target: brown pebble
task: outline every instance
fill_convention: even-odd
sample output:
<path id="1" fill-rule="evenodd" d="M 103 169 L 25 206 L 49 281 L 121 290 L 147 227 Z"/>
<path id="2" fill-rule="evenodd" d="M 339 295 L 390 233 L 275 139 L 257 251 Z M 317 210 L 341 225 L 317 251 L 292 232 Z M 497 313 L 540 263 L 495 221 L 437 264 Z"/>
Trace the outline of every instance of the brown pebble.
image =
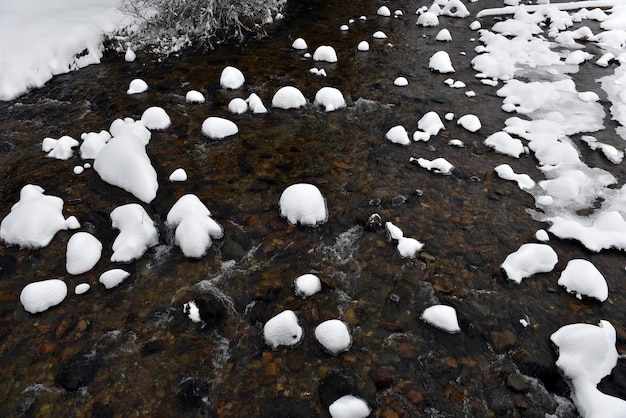
<path id="1" fill-rule="evenodd" d="M 413 404 L 417 405 L 421 402 L 422 402 L 424 397 L 422 393 L 415 390 L 412 390 L 408 392 L 407 397 Z"/>
<path id="2" fill-rule="evenodd" d="M 383 417 L 384 418 L 399 418 L 399 414 L 392 410 L 387 409 L 389 410 L 385 410 L 382 415 Z"/>
<path id="3" fill-rule="evenodd" d="M 514 333 L 509 330 L 501 332 L 491 332 L 490 336 L 495 347 L 499 351 L 500 351 L 508 347 L 513 346 L 517 342 L 517 338 Z"/>
<path id="4" fill-rule="evenodd" d="M 416 359 L 418 354 L 416 349 L 415 346 L 409 343 L 405 342 L 401 342 L 399 345 L 398 349 L 398 353 L 402 358 L 409 359 Z"/>
<path id="5" fill-rule="evenodd" d="M 449 367 L 454 368 L 458 368 L 458 363 L 454 358 L 450 357 L 446 357 L 445 360 L 445 362 Z"/>

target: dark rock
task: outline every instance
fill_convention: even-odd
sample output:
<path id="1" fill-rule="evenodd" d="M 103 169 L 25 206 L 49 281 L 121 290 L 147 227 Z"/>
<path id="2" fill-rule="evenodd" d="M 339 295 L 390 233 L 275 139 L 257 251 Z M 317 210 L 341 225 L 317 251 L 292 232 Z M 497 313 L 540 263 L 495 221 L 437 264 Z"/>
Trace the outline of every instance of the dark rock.
<path id="1" fill-rule="evenodd" d="M 184 379 L 180 385 L 177 397 L 179 403 L 183 409 L 201 408 L 204 416 L 214 416 L 209 409 L 208 400 L 210 393 L 210 386 L 208 382 L 200 379 L 190 378 Z"/>
<path id="2" fill-rule="evenodd" d="M 145 357 L 146 356 L 152 355 L 157 353 L 161 351 L 163 347 L 163 344 L 161 340 L 156 339 L 146 342 L 141 348 L 141 355 Z"/>
<path id="3" fill-rule="evenodd" d="M 518 392 L 527 393 L 530 389 L 530 385 L 528 381 L 521 375 L 517 373 L 513 373 L 506 376 L 506 383 L 508 387 Z"/>
<path id="4" fill-rule="evenodd" d="M 55 378 L 55 384 L 56 384 L 71 392 L 77 391 L 81 387 L 88 386 L 94 378 L 104 361 L 104 357 L 97 352 L 95 353 L 91 350 L 85 350 L 69 358 L 62 362 L 60 369 Z"/>
<path id="5" fill-rule="evenodd" d="M 16 259 L 13 256 L 3 255 L 0 258 L 0 278 L 11 276 L 15 272 L 17 265 Z"/>
<path id="6" fill-rule="evenodd" d="M 91 418 L 113 418 L 115 415 L 113 408 L 107 403 L 95 402 L 92 407 L 91 412 Z"/>
<path id="7" fill-rule="evenodd" d="M 200 318 L 202 321 L 202 328 L 210 329 L 214 328 L 226 317 L 227 311 L 225 303 L 213 294 L 207 294 L 201 298 L 197 298 L 193 300 L 198 309 Z M 182 311 L 187 315 L 189 312 L 189 308 L 187 304 Z"/>
<path id="8" fill-rule="evenodd" d="M 319 416 L 312 410 L 311 406 L 308 402 L 296 398 L 278 397 L 279 398 L 274 398 L 269 402 L 264 402 L 261 407 L 261 411 L 260 418 L 315 418 Z"/>

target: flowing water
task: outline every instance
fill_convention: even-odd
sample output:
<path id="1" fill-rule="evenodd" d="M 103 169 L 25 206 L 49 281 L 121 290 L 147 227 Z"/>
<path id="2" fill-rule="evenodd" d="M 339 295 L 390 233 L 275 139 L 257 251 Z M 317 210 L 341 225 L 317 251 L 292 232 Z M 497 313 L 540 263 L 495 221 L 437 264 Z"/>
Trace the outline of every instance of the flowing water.
<path id="1" fill-rule="evenodd" d="M 72 232 L 61 231 L 47 248 L 32 251 L 0 246 L 0 377 L 1 416 L 127 416 L 324 417 L 333 393 L 352 393 L 365 399 L 378 417 L 576 416 L 567 384 L 555 365 L 556 355 L 548 336 L 568 323 L 610 320 L 618 332 L 618 350 L 624 351 L 624 260 L 622 252 L 591 253 L 575 242 L 551 241 L 560 258 L 553 273 L 536 275 L 518 285 L 508 281 L 498 265 L 543 226 L 525 212 L 534 205 L 533 197 L 494 175 L 493 168 L 512 159 L 485 148 L 483 138 L 503 127 L 506 115 L 493 88 L 479 84 L 470 66 L 476 33 L 467 29 L 471 19 L 444 19 L 455 40 L 444 45 L 433 38 L 440 28 L 417 28 L 414 1 L 392 5 L 406 13 L 399 19 L 375 17 L 378 5 L 360 0 L 346 4 L 335 1 L 305 4 L 266 38 L 237 47 L 225 46 L 208 53 L 188 51 L 161 61 L 140 53 L 136 63 L 125 63 L 121 54 L 107 52 L 102 64 L 55 78 L 43 88 L 0 106 L 0 195 L 3 217 L 18 199 L 20 188 L 30 182 L 65 200 L 64 216 L 73 215 L 105 245 L 102 260 L 88 273 L 72 277 L 65 272 L 65 246 Z M 105 130 L 116 117 L 138 118 L 150 106 L 162 106 L 172 118 L 172 127 L 153 134 L 147 150 L 160 179 L 158 197 L 145 208 L 160 227 L 160 244 L 138 261 L 122 267 L 133 274 L 121 286 L 107 291 L 96 280 L 103 271 L 120 266 L 108 262 L 115 234 L 108 215 L 117 206 L 135 201 L 131 195 L 101 181 L 93 169 L 76 176 L 71 169 L 82 160 L 60 161 L 46 158 L 40 149 L 42 138 Z M 200 261 L 187 260 L 162 224 L 173 203 L 185 193 L 197 194 L 226 232 Z M 268 108 L 274 91 L 285 85 L 296 85 L 310 100 L 323 85 L 341 89 L 350 107 L 329 114 L 312 106 L 299 110 L 273 110 L 263 115 L 231 115 L 225 110 L 230 99 L 257 93 Z M 278 199 L 286 186 L 301 182 L 316 184 L 327 201 L 330 221 L 316 228 L 291 227 L 279 214 Z M 484 127 L 472 134 L 451 123 L 434 139 L 403 147 L 383 139 L 387 129 L 402 123 L 411 133 L 425 112 L 478 114 Z M 559 273 L 571 258 L 589 258 L 607 278 L 611 296 L 605 303 L 577 299 L 556 284 Z M 71 293 L 62 304 L 36 316 L 24 311 L 19 302 L 20 291 L 28 282 L 59 277 L 71 288 L 84 281 L 93 286 L 84 296 Z M 296 311 L 305 336 L 298 346 L 273 350 L 263 342 L 262 325 L 285 308 Z M 349 351 L 335 356 L 325 353 L 313 336 L 316 324 L 336 317 L 348 323 L 354 341 Z M 382 228 L 371 228 L 366 221 L 375 212 L 425 244 L 425 251 L 413 260 L 402 259 Z M 438 302 L 456 307 L 462 332 L 451 336 L 420 321 L 423 309 Z M 311 51 L 318 45 L 333 45 L 340 59 L 336 64 L 316 64 L 329 74 L 326 78 L 308 73 L 314 63 L 289 47 L 296 37 L 304 37 Z M 441 48 L 449 52 L 457 68 L 454 77 L 478 93 L 473 99 L 443 84 L 447 77 L 428 70 L 428 58 Z M 207 141 L 199 128 L 207 116 L 223 116 L 238 123 L 240 134 L 222 141 Z M 214 320 L 203 327 L 188 320 L 181 308 L 190 299 L 205 299 L 214 310 Z M 323 291 L 305 300 L 294 295 L 293 279 L 311 271 L 322 279 Z M 608 394 L 626 397 L 626 363 L 622 360 L 599 387 Z M 240 68 L 248 79 L 243 91 L 220 90 L 219 74 L 226 64 Z M 456 166 L 451 176 L 438 175 L 408 163 L 410 157 L 445 158 Z M 151 86 L 146 94 L 126 96 L 128 82 L 139 76 Z M 208 99 L 206 104 L 186 104 L 184 96 L 189 89 L 201 90 Z M 516 171 L 535 173 L 536 160 L 530 155 L 516 161 Z M 608 73 L 598 67 L 575 76 L 582 85 Z M 187 170 L 189 181 L 169 183 L 166 177 L 179 166 Z M 408 87 L 395 87 L 392 80 L 401 75 L 410 79 Z M 370 40 L 370 52 L 357 53 L 356 43 Z M 382 29 L 390 38 L 379 42 L 370 36 Z M 344 34 L 338 28 L 351 18 L 357 19 Z M 455 137 L 466 145 L 460 149 L 446 144 Z M 469 4 L 472 13 L 490 4 Z M 622 168 L 605 167 L 623 177 Z"/>

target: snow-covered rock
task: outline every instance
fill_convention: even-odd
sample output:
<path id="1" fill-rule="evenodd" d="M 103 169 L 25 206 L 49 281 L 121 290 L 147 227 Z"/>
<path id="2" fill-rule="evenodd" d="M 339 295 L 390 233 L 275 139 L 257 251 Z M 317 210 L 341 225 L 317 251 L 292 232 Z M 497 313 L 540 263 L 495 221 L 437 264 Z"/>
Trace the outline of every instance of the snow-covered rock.
<path id="1" fill-rule="evenodd" d="M 304 107 L 307 103 L 306 99 L 299 89 L 295 87 L 291 86 L 284 86 L 279 89 L 274 95 L 272 99 L 272 107 L 284 109 L 291 109 Z"/>
<path id="2" fill-rule="evenodd" d="M 452 334 L 461 332 L 458 322 L 456 311 L 452 306 L 438 304 L 440 305 L 434 305 L 427 308 L 422 312 L 421 317 L 422 320 L 432 326 Z"/>
<path id="3" fill-rule="evenodd" d="M 171 182 L 182 182 L 186 181 L 188 177 L 186 171 L 182 168 L 176 168 L 170 175 L 168 179 Z"/>
<path id="4" fill-rule="evenodd" d="M 497 152 L 517 158 L 524 153 L 524 147 L 522 143 L 519 139 L 511 137 L 508 133 L 503 131 L 499 131 L 494 133 L 485 139 L 484 144 L 492 148 Z"/>
<path id="5" fill-rule="evenodd" d="M 366 41 L 360 41 L 358 45 L 357 46 L 357 50 L 362 52 L 369 51 L 370 47 L 368 42 Z"/>
<path id="6" fill-rule="evenodd" d="M 315 336 L 317 340 L 329 353 L 334 354 L 349 350 L 352 340 L 347 325 L 339 319 L 332 319 L 323 322 L 316 327 L 315 332 Z"/>
<path id="7" fill-rule="evenodd" d="M 112 269 L 106 271 L 99 276 L 99 282 L 104 285 L 106 289 L 110 289 L 117 286 L 129 277 L 130 277 L 130 273 L 122 269 Z"/>
<path id="8" fill-rule="evenodd" d="M 525 243 L 518 250 L 508 255 L 505 259 L 501 266 L 505 271 L 509 279 L 514 281 L 519 284 L 522 279 L 529 277 L 537 273 L 546 273 L 553 270 L 558 261 L 558 257 L 555 251 L 547 244 L 531 243 Z"/>
<path id="9" fill-rule="evenodd" d="M 371 414 L 371 410 L 367 403 L 361 398 L 349 394 L 343 396 L 332 403 L 329 407 L 329 412 L 332 418 L 366 418 Z"/>
<path id="10" fill-rule="evenodd" d="M 394 80 L 393 84 L 396 86 L 403 87 L 408 86 L 408 80 L 405 78 L 407 77 L 398 77 Z"/>
<path id="11" fill-rule="evenodd" d="M 292 45 L 291 45 L 293 49 L 299 50 L 303 50 L 308 48 L 308 46 L 306 42 L 303 38 L 298 38 L 293 41 Z"/>
<path id="12" fill-rule="evenodd" d="M 391 16 L 391 12 L 389 8 L 387 6 L 383 5 L 378 8 L 376 14 L 380 16 L 386 17 L 390 17 Z"/>
<path id="13" fill-rule="evenodd" d="M 101 258 L 102 248 L 102 243 L 94 236 L 87 232 L 76 232 L 68 241 L 66 251 L 66 269 L 69 274 L 74 275 L 78 275 L 86 272 L 92 269 Z"/>
<path id="14" fill-rule="evenodd" d="M 432 160 L 428 160 L 424 158 L 418 158 L 410 157 L 409 161 L 413 163 L 417 163 L 421 167 L 438 174 L 449 175 L 453 172 L 454 166 L 448 161 L 444 158 L 440 157 Z"/>
<path id="15" fill-rule="evenodd" d="M 142 115 L 141 120 L 145 127 L 152 130 L 163 130 L 168 128 L 171 124 L 171 120 L 169 116 L 163 108 L 157 106 L 153 106 L 145 110 Z"/>
<path id="16" fill-rule="evenodd" d="M 321 290 L 321 282 L 318 276 L 309 273 L 300 276 L 295 279 L 295 294 L 304 298 L 308 297 L 313 295 Z"/>
<path id="17" fill-rule="evenodd" d="M 429 61 L 429 68 L 434 71 L 441 73 L 451 73 L 455 72 L 449 54 L 445 51 L 439 51 L 432 55 Z"/>
<path id="18" fill-rule="evenodd" d="M 389 129 L 385 135 L 386 139 L 387 139 L 391 142 L 403 145 L 407 145 L 411 142 L 409 138 L 408 133 L 405 128 L 401 125 L 397 125 Z"/>
<path id="19" fill-rule="evenodd" d="M 189 103 L 200 103 L 198 104 L 205 103 L 206 99 L 202 93 L 196 90 L 191 90 L 186 93 L 186 102 Z"/>
<path id="20" fill-rule="evenodd" d="M 482 126 L 480 120 L 476 115 L 471 114 L 467 114 L 457 119 L 457 124 L 461 126 L 467 130 L 471 132 L 475 132 L 481 129 Z"/>
<path id="21" fill-rule="evenodd" d="M 33 314 L 45 311 L 51 307 L 60 304 L 66 298 L 68 291 L 67 285 L 62 280 L 56 279 L 48 279 L 41 281 L 33 282 L 24 287 L 20 295 L 20 301 L 25 310 Z"/>
<path id="22" fill-rule="evenodd" d="M 82 143 L 80 146 L 80 155 L 82 159 L 95 159 L 97 155 L 100 151 L 106 144 L 111 138 L 111 134 L 107 130 L 103 130 L 99 132 L 93 132 L 85 133 L 81 134 Z"/>
<path id="23" fill-rule="evenodd" d="M 258 95 L 252 92 L 246 101 L 251 112 L 257 114 L 267 113 L 267 110 L 262 101 Z"/>
<path id="24" fill-rule="evenodd" d="M 230 66 L 226 66 L 222 71 L 220 77 L 220 86 L 224 89 L 231 89 L 235 90 L 241 88 L 245 82 L 245 78 L 242 72 L 237 68 Z"/>
<path id="25" fill-rule="evenodd" d="M 568 292 L 573 293 L 579 298 L 583 296 L 593 297 L 601 301 L 605 301 L 608 297 L 608 288 L 607 283 L 604 277 L 596 267 L 590 261 L 582 259 L 571 259 L 568 263 L 565 269 L 558 280 L 558 284 L 566 288 Z"/>
<path id="26" fill-rule="evenodd" d="M 438 41 L 447 42 L 451 41 L 452 39 L 452 37 L 450 31 L 447 29 L 441 29 L 437 34 L 435 39 Z"/>
<path id="27" fill-rule="evenodd" d="M 75 294 L 77 295 L 81 295 L 85 293 L 90 290 L 91 286 L 87 283 L 81 283 L 77 285 L 76 284 L 74 291 Z"/>
<path id="28" fill-rule="evenodd" d="M 511 167 L 507 164 L 502 164 L 495 167 L 494 171 L 497 173 L 500 178 L 507 180 L 516 181 L 520 189 L 525 190 L 529 190 L 535 187 L 536 183 L 529 175 L 525 174 L 516 174 Z"/>
<path id="29" fill-rule="evenodd" d="M 242 98 L 234 98 L 229 102 L 228 107 L 229 112 L 230 112 L 234 114 L 242 114 L 248 111 L 248 103 Z"/>
<path id="30" fill-rule="evenodd" d="M 276 348 L 282 345 L 289 346 L 297 344 L 302 339 L 303 331 L 299 325 L 297 316 L 292 310 L 286 310 L 269 319 L 264 326 L 263 331 L 265 343 L 273 348 Z"/>
<path id="31" fill-rule="evenodd" d="M 332 63 L 336 63 L 338 59 L 335 49 L 331 46 L 325 45 L 320 45 L 315 51 L 313 55 L 313 61 L 322 61 Z"/>
<path id="32" fill-rule="evenodd" d="M 131 203 L 117 207 L 111 213 L 112 227 L 121 231 L 112 246 L 113 252 L 111 259 L 112 262 L 116 262 L 125 263 L 130 262 L 143 256 L 147 249 L 158 244 L 158 231 L 153 221 L 142 206 L 135 203 Z"/>
<path id="33" fill-rule="evenodd" d="M 47 157 L 62 160 L 69 160 L 73 155 L 73 148 L 78 146 L 79 142 L 73 138 L 69 136 L 65 135 L 58 139 L 50 138 L 45 138 L 42 142 L 42 151 L 47 152 Z"/>
<path id="34" fill-rule="evenodd" d="M 418 128 L 429 136 L 433 136 L 438 134 L 441 130 L 445 130 L 445 127 L 441 119 L 437 113 L 433 111 L 428 111 L 418 122 Z"/>
<path id="35" fill-rule="evenodd" d="M 279 201 L 280 215 L 286 218 L 290 224 L 294 225 L 299 223 L 305 226 L 314 226 L 327 222 L 328 216 L 326 202 L 320 191 L 316 186 L 306 183 L 300 183 L 291 185 L 284 190 Z"/>
<path id="36" fill-rule="evenodd" d="M 428 11 L 419 15 L 418 19 L 416 24 L 419 26 L 430 27 L 438 26 L 439 25 L 439 21 L 438 17 L 435 13 Z"/>
<path id="37" fill-rule="evenodd" d="M 142 93 L 148 90 L 148 85 L 144 80 L 140 79 L 134 79 L 129 83 L 129 87 L 127 90 L 127 94 L 130 95 Z"/>
<path id="38" fill-rule="evenodd" d="M 235 123 L 227 119 L 219 117 L 208 117 L 203 121 L 202 128 L 202 133 L 206 136 L 211 139 L 222 139 L 236 134 L 240 131 Z"/>
<path id="39" fill-rule="evenodd" d="M 333 111 L 347 106 L 343 95 L 340 90 L 333 87 L 323 87 L 315 94 L 314 104 L 320 106 L 324 107 L 326 112 Z"/>

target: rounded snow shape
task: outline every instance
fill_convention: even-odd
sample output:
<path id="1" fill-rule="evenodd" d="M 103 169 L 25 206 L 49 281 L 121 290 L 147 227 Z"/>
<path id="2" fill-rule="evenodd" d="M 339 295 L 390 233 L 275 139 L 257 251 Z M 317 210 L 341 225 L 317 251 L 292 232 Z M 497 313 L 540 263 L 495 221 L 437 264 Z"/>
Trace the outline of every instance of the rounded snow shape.
<path id="1" fill-rule="evenodd" d="M 85 133 L 81 134 L 82 143 L 80 147 L 80 155 L 82 159 L 94 159 L 100 151 L 111 138 L 111 134 L 103 129 L 100 133 L 93 132 Z"/>
<path id="2" fill-rule="evenodd" d="M 394 81 L 394 85 L 397 86 L 403 87 L 408 85 L 409 84 L 407 79 L 404 77 L 397 77 Z"/>
<path id="3" fill-rule="evenodd" d="M 241 114 L 245 113 L 248 109 L 248 103 L 242 98 L 235 98 L 230 101 L 228 105 L 228 109 L 231 113 L 236 114 Z"/>
<path id="4" fill-rule="evenodd" d="M 528 243 L 522 245 L 517 251 L 508 255 L 501 266 L 505 271 L 509 279 L 514 281 L 519 284 L 523 278 L 529 277 L 536 273 L 543 273 L 552 271 L 558 261 L 558 257 L 555 251 L 547 244 Z"/>
<path id="5" fill-rule="evenodd" d="M 481 129 L 481 124 L 480 119 L 476 116 L 471 114 L 467 114 L 458 119 L 457 124 L 460 125 L 467 130 L 471 132 L 475 132 Z"/>
<path id="6" fill-rule="evenodd" d="M 366 41 L 361 41 L 357 46 L 357 50 L 360 51 L 364 52 L 369 50 L 370 48 L 369 43 Z"/>
<path id="7" fill-rule="evenodd" d="M 240 70 L 236 68 L 231 66 L 226 66 L 223 70 L 220 77 L 220 84 L 222 88 L 227 89 L 238 89 L 242 87 L 245 82 L 245 78 L 243 74 Z"/>
<path id="8" fill-rule="evenodd" d="M 265 342 L 273 348 L 276 348 L 281 345 L 290 346 L 294 345 L 301 340 L 303 333 L 302 329 L 298 324 L 298 320 L 296 314 L 290 310 L 286 310 L 269 319 L 263 329 Z"/>
<path id="9" fill-rule="evenodd" d="M 608 287 L 605 278 L 595 266 L 587 260 L 581 259 L 571 259 L 568 263 L 565 269 L 558 280 L 558 284 L 566 288 L 568 292 L 573 293 L 580 299 L 582 295 L 595 298 L 601 301 L 605 301 L 608 297 Z"/>
<path id="10" fill-rule="evenodd" d="M 344 24 L 345 25 L 341 25 L 340 28 L 341 31 L 347 31 L 349 30 L 349 26 Z"/>
<path id="11" fill-rule="evenodd" d="M 448 29 L 441 29 L 436 36 L 436 40 L 439 41 L 447 42 L 452 40 L 451 34 L 450 33 Z"/>
<path id="12" fill-rule="evenodd" d="M 323 61 L 331 63 L 337 63 L 337 55 L 335 50 L 332 46 L 324 45 L 318 47 L 315 51 L 313 55 L 313 60 L 318 61 Z"/>
<path id="13" fill-rule="evenodd" d="M 300 183 L 289 186 L 285 189 L 282 194 L 279 201 L 280 215 L 287 218 L 290 224 L 294 225 L 299 223 L 306 226 L 314 226 L 326 222 L 328 216 L 326 204 L 325 200 L 317 187 L 311 184 L 304 183 Z"/>
<path id="14" fill-rule="evenodd" d="M 519 139 L 511 137 L 507 132 L 499 131 L 494 133 L 488 137 L 484 140 L 484 144 L 492 148 L 497 152 L 517 158 L 524 153 L 524 148 L 523 144 Z"/>
<path id="15" fill-rule="evenodd" d="M 315 330 L 315 336 L 318 341 L 324 348 L 326 350 L 332 354 L 336 354 L 348 350 L 352 342 L 350 334 L 345 323 L 337 319 L 331 319 L 333 320 L 328 320 L 318 325 Z"/>
<path id="16" fill-rule="evenodd" d="M 373 34 L 373 38 L 382 40 L 383 39 L 387 39 L 387 35 L 383 32 L 381 31 L 377 31 Z"/>
<path id="17" fill-rule="evenodd" d="M 272 107 L 284 109 L 291 109 L 303 107 L 306 105 L 306 99 L 302 93 L 296 87 L 290 86 L 284 86 L 277 91 L 274 95 L 272 99 Z"/>
<path id="18" fill-rule="evenodd" d="M 263 105 L 262 101 L 258 95 L 252 92 L 246 101 L 250 110 L 251 111 L 256 114 L 267 113 L 267 108 Z"/>
<path id="19" fill-rule="evenodd" d="M 321 290 L 321 282 L 318 276 L 311 274 L 305 274 L 295 279 L 295 294 L 304 298 L 311 296 Z"/>
<path id="20" fill-rule="evenodd" d="M 333 402 L 329 407 L 329 412 L 332 418 L 365 418 L 369 416 L 371 412 L 371 410 L 367 404 L 363 399 L 350 395 L 346 395 Z"/>
<path id="21" fill-rule="evenodd" d="M 427 27 L 432 27 L 437 26 L 439 25 L 439 21 L 437 15 L 434 13 L 429 11 L 424 13 L 423 13 L 418 17 L 416 25 Z"/>
<path id="22" fill-rule="evenodd" d="M 413 238 L 402 237 L 398 239 L 397 249 L 401 257 L 406 258 L 414 258 L 418 252 L 419 252 L 423 249 L 424 245 L 423 243 Z"/>
<path id="23" fill-rule="evenodd" d="M 90 289 L 90 285 L 87 283 L 79 283 L 75 288 L 75 294 L 80 295 L 85 293 Z"/>
<path id="24" fill-rule="evenodd" d="M 67 244 L 66 257 L 66 269 L 69 274 L 78 275 L 86 272 L 92 269 L 100 259 L 102 250 L 102 243 L 92 235 L 86 232 L 76 232 L 69 240 Z"/>
<path id="25" fill-rule="evenodd" d="M 140 79 L 135 79 L 130 82 L 127 92 L 128 95 L 136 94 L 145 92 L 148 88 L 148 86 L 146 82 Z"/>
<path id="26" fill-rule="evenodd" d="M 130 203 L 116 208 L 111 212 L 110 216 L 112 223 L 112 227 L 120 231 L 112 246 L 113 252 L 111 259 L 112 262 L 119 262 L 126 263 L 141 258 L 148 248 L 152 247 L 158 244 L 158 231 L 153 221 L 141 205 L 134 203 Z"/>
<path id="27" fill-rule="evenodd" d="M 292 48 L 299 50 L 303 50 L 308 48 L 308 46 L 306 42 L 303 38 L 297 38 L 292 44 Z"/>
<path id="28" fill-rule="evenodd" d="M 386 6 L 383 6 L 379 7 L 376 13 L 376 14 L 380 16 L 387 17 L 391 16 L 391 12 L 390 9 Z"/>
<path id="29" fill-rule="evenodd" d="M 459 325 L 455 309 L 453 307 L 445 305 L 435 305 L 429 307 L 424 310 L 420 318 L 425 322 L 432 326 L 452 334 L 461 332 Z"/>
<path id="30" fill-rule="evenodd" d="M 191 90 L 186 93 L 186 102 L 189 103 L 204 103 L 205 99 L 204 95 L 200 92 L 196 90 Z"/>
<path id="31" fill-rule="evenodd" d="M 136 54 L 132 49 L 128 48 L 125 54 L 125 61 L 128 62 L 134 62 L 136 58 Z"/>
<path id="32" fill-rule="evenodd" d="M 57 279 L 50 279 L 31 283 L 24 287 L 20 295 L 20 300 L 25 310 L 33 314 L 44 311 L 51 307 L 59 304 L 64 300 L 67 295 L 68 291 L 67 285 L 61 280 Z"/>
<path id="33" fill-rule="evenodd" d="M 171 124 L 171 120 L 163 108 L 154 106 L 146 109 L 142 115 L 141 120 L 145 127 L 152 130 L 162 130 L 168 128 Z"/>
<path id="34" fill-rule="evenodd" d="M 179 169 L 174 170 L 169 177 L 169 181 L 172 182 L 182 182 L 187 180 L 187 175 L 186 171 L 182 168 L 177 168 Z"/>
<path id="35" fill-rule="evenodd" d="M 340 108 L 346 107 L 346 103 L 341 91 L 335 88 L 331 87 L 323 87 L 315 94 L 314 104 L 324 107 L 326 112 L 332 111 L 336 110 Z"/>
<path id="36" fill-rule="evenodd" d="M 105 272 L 101 274 L 99 278 L 99 282 L 103 284 L 107 290 L 117 286 L 123 282 L 127 278 L 131 275 L 124 270 L 120 269 L 113 269 Z"/>
<path id="37" fill-rule="evenodd" d="M 405 128 L 401 125 L 396 126 L 389 129 L 385 136 L 391 142 L 403 145 L 407 145 L 411 143 L 407 132 Z"/>
<path id="38" fill-rule="evenodd" d="M 430 111 L 425 114 L 418 122 L 418 128 L 426 133 L 431 136 L 436 135 L 442 130 L 445 130 L 445 127 L 438 114 L 434 111 Z"/>
<path id="39" fill-rule="evenodd" d="M 439 51 L 432 55 L 429 61 L 429 68 L 434 71 L 441 73 L 451 73 L 455 72 L 454 68 L 453 68 L 449 54 L 445 51 Z"/>
<path id="40" fill-rule="evenodd" d="M 222 139 L 234 135 L 238 133 L 238 129 L 237 125 L 233 122 L 229 120 L 219 117 L 209 117 L 203 122 L 202 127 L 202 133 L 211 139 Z"/>

